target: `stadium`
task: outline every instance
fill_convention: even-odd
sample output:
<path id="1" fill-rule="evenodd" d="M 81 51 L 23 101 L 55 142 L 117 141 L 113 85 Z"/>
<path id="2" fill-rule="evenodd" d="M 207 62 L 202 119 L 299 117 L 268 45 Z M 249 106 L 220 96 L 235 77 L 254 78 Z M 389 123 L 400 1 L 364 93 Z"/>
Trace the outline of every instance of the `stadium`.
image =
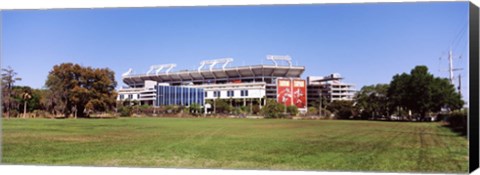
<path id="1" fill-rule="evenodd" d="M 226 99 L 234 100 L 235 105 L 258 105 L 261 107 L 267 104 L 267 99 L 273 99 L 285 105 L 294 105 L 298 107 L 300 111 L 305 112 L 309 103 L 313 104 L 323 98 L 329 101 L 342 100 L 352 100 L 355 90 L 353 84 L 343 83 L 340 74 L 333 74 L 326 76 L 308 76 L 306 81 L 301 77 L 305 70 L 305 66 L 293 66 L 291 56 L 266 55 L 266 59 L 272 63 L 270 64 L 253 65 L 233 67 L 228 65 L 235 60 L 232 58 L 226 58 L 201 61 L 199 67 L 195 70 L 172 71 L 176 66 L 176 64 L 170 64 L 154 65 L 144 74 L 132 74 L 133 70 L 130 69 L 122 75 L 122 80 L 127 86 L 119 89 L 118 101 L 138 101 L 140 105 L 151 105 L 155 106 L 172 105 L 188 106 L 195 103 L 210 109 L 210 104 L 206 103 L 207 100 Z"/>

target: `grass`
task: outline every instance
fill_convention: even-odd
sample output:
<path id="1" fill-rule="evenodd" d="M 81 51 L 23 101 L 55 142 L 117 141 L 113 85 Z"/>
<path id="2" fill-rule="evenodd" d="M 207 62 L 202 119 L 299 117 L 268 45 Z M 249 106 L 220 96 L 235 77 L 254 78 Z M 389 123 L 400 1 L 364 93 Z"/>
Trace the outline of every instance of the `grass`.
<path id="1" fill-rule="evenodd" d="M 375 121 L 303 120 L 206 119 L 184 118 L 123 118 L 119 119 L 15 119 L 3 120 L 2 146 L 2 163 L 9 164 L 65 165 L 116 166 L 160 167 L 208 168 L 249 169 L 302 170 L 384 171 L 417 172 L 442 172 L 463 173 L 467 172 L 468 158 L 468 143 L 467 139 L 436 123 L 385 122 Z"/>

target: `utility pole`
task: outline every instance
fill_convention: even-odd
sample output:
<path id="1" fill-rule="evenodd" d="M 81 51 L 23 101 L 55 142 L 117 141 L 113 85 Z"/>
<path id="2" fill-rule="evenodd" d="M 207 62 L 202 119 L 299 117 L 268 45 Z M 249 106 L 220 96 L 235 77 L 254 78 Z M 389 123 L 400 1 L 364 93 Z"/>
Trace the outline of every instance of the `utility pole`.
<path id="1" fill-rule="evenodd" d="M 453 61 L 453 53 L 451 49 L 450 48 L 448 57 L 449 65 L 449 70 L 448 68 L 449 76 L 449 80 L 452 85 L 454 85 L 454 71 L 464 70 L 461 68 L 454 68 Z"/>
<path id="2" fill-rule="evenodd" d="M 461 74 L 459 74 L 458 77 L 458 91 L 461 97 Z"/>
<path id="3" fill-rule="evenodd" d="M 453 67 L 453 57 L 452 50 L 450 49 L 448 58 L 449 62 L 449 79 L 451 84 L 454 84 L 454 80 L 452 79 L 454 79 L 453 70 L 454 72 Z"/>

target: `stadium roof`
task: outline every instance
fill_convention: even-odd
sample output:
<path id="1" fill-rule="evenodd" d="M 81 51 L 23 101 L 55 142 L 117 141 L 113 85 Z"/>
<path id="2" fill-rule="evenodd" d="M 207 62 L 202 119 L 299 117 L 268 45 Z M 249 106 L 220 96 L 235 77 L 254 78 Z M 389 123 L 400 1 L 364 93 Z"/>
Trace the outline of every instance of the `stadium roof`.
<path id="1" fill-rule="evenodd" d="M 305 70 L 305 66 L 296 66 L 288 65 L 290 66 L 270 65 L 254 65 L 252 66 L 224 67 L 219 69 L 195 70 L 188 70 L 172 72 L 157 72 L 157 74 L 139 74 L 135 75 L 125 74 L 122 76 L 123 82 L 129 85 L 136 84 L 143 84 L 145 80 L 153 80 L 153 81 L 169 83 L 174 82 L 184 82 L 188 81 L 195 82 L 208 80 L 231 79 L 235 79 L 259 77 L 300 77 Z"/>

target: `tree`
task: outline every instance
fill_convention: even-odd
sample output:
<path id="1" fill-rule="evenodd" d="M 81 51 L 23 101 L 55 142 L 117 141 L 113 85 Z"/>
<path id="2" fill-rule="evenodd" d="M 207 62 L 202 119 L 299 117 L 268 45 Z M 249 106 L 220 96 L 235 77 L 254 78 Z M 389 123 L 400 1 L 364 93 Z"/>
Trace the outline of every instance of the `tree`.
<path id="1" fill-rule="evenodd" d="M 114 72 L 107 68 L 103 69 L 87 67 L 83 67 L 77 64 L 68 63 L 64 63 L 59 65 L 55 65 L 49 75 L 46 84 L 50 91 L 49 95 L 53 97 L 53 103 L 60 108 L 60 112 L 66 117 L 67 117 L 74 112 L 75 118 L 77 115 L 81 117 L 88 116 L 91 112 L 100 111 L 107 111 L 113 109 L 116 103 L 116 93 L 114 90 L 117 84 L 114 78 Z"/>
<path id="2" fill-rule="evenodd" d="M 329 103 L 326 109 L 334 113 L 337 118 L 342 119 L 347 119 L 352 116 L 353 104 L 353 102 L 351 101 L 339 100 Z"/>
<path id="3" fill-rule="evenodd" d="M 21 77 L 17 77 L 17 72 L 15 72 L 9 65 L 8 68 L 2 68 L 2 75 L 1 73 L 2 79 L 2 101 L 4 109 L 4 112 L 6 112 L 6 117 L 9 118 L 10 116 L 10 111 L 12 107 L 12 90 L 15 82 L 17 81 L 21 81 Z"/>
<path id="4" fill-rule="evenodd" d="M 12 109 L 14 109 L 18 111 L 23 111 L 24 115 L 27 112 L 31 112 L 35 110 L 42 109 L 43 109 L 43 107 L 40 101 L 41 99 L 41 95 L 43 95 L 39 92 L 42 90 L 32 89 L 31 87 L 27 86 L 13 86 L 12 91 L 12 101 L 14 101 L 15 102 Z"/>
<path id="5" fill-rule="evenodd" d="M 263 106 L 261 110 L 265 118 L 281 118 L 285 116 L 284 114 L 286 106 L 282 104 L 277 102 L 276 100 L 268 99 L 267 104 L 264 106 Z"/>
<path id="6" fill-rule="evenodd" d="M 388 84 L 379 84 L 375 85 L 366 86 L 362 87 L 360 91 L 355 94 L 355 103 L 356 101 L 355 107 L 358 111 L 361 117 L 364 118 L 375 117 L 385 115 L 383 116 L 388 116 L 389 112 L 389 108 L 388 103 L 389 103 L 387 95 L 389 86 Z"/>
<path id="7" fill-rule="evenodd" d="M 215 113 L 221 113 L 228 114 L 232 112 L 234 108 L 233 107 L 230 103 L 229 100 L 220 99 L 216 99 L 214 102 L 215 108 Z"/>
<path id="8" fill-rule="evenodd" d="M 428 68 L 425 66 L 417 66 L 408 74 L 404 73 L 400 75 L 395 75 L 392 80 L 387 94 L 391 102 L 392 109 L 403 109 L 410 110 L 415 114 L 419 116 L 423 119 L 427 114 L 429 112 L 436 112 L 440 111 L 442 107 L 446 107 L 451 110 L 460 109 L 464 103 L 460 95 L 455 90 L 455 88 L 447 79 L 435 77 L 428 72 Z"/>
<path id="9" fill-rule="evenodd" d="M 26 118 L 27 106 L 27 101 L 32 98 L 31 94 L 28 92 L 24 92 L 22 95 L 22 100 L 24 101 L 24 105 L 23 118 Z"/>

